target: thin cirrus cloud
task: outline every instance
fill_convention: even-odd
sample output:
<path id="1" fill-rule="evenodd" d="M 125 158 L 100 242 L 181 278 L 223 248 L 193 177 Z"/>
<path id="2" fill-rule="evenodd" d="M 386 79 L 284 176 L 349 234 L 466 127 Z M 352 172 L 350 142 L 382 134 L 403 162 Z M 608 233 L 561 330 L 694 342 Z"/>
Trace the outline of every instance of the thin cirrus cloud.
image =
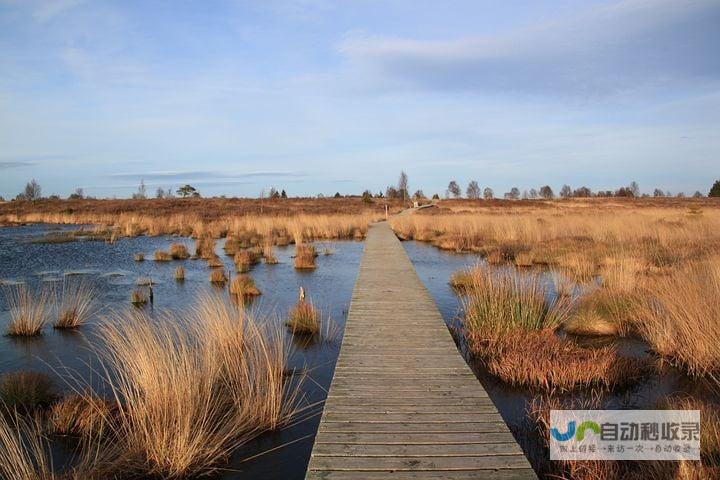
<path id="1" fill-rule="evenodd" d="M 33 162 L 15 161 L 0 161 L 0 170 L 17 168 L 28 167 L 36 165 L 37 164 Z"/>
<path id="2" fill-rule="evenodd" d="M 720 2 L 713 0 L 661 1 L 627 0 L 620 3 L 596 8 L 578 16 L 490 37 L 466 37 L 454 40 L 432 41 L 361 35 L 351 35 L 338 45 L 338 50 L 347 60 L 351 68 L 359 69 L 387 87 L 413 87 L 430 90 L 521 93 L 536 94 L 602 96 L 623 91 L 717 82 L 720 71 L 720 27 Z"/>
<path id="3" fill-rule="evenodd" d="M 169 181 L 178 180 L 202 182 L 214 179 L 230 179 L 235 180 L 231 183 L 237 183 L 237 180 L 260 178 L 288 178 L 303 177 L 307 175 L 303 172 L 289 171 L 254 171 L 242 173 L 231 173 L 207 171 L 161 171 L 157 172 L 118 173 L 108 175 L 115 179 L 130 180 Z"/>

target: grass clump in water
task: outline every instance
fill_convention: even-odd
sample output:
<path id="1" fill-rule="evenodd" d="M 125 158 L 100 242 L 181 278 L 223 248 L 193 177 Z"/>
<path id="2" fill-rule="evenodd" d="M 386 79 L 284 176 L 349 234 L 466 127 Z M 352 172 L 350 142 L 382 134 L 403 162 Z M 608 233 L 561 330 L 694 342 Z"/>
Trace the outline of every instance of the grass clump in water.
<path id="1" fill-rule="evenodd" d="M 595 387 L 610 389 L 629 385 L 638 381 L 652 371 L 646 361 L 622 357 L 611 347 L 588 349 L 581 347 L 571 340 L 557 336 L 555 330 L 569 319 L 572 303 L 566 297 L 560 297 L 553 304 L 548 303 L 546 292 L 539 276 L 533 274 L 501 273 L 477 267 L 471 274 L 474 278 L 468 290 L 463 322 L 471 350 L 490 372 L 509 384 L 536 389 L 568 391 L 580 388 Z"/>
<path id="2" fill-rule="evenodd" d="M 144 290 L 140 289 L 135 289 L 131 294 L 131 303 L 136 306 L 141 306 L 147 303 L 148 297 Z"/>
<path id="3" fill-rule="evenodd" d="M 50 295 L 48 290 L 43 289 L 33 292 L 24 284 L 5 286 L 4 292 L 10 312 L 10 322 L 6 333 L 10 336 L 36 336 L 41 334 L 44 327 L 48 320 L 49 314 Z"/>
<path id="4" fill-rule="evenodd" d="M 96 290 L 93 284 L 83 281 L 74 282 L 65 278 L 59 292 L 56 292 L 55 299 L 57 314 L 57 318 L 54 324 L 54 328 L 61 329 L 72 329 L 77 328 L 84 324 L 96 313 L 95 302 Z"/>
<path id="5" fill-rule="evenodd" d="M 154 253 L 154 260 L 157 261 L 162 262 L 166 262 L 172 260 L 172 257 L 170 253 L 165 251 L 159 251 L 159 250 Z"/>
<path id="6" fill-rule="evenodd" d="M 229 289 L 230 293 L 244 298 L 257 296 L 261 294 L 252 277 L 248 275 L 238 275 L 231 281 Z"/>
<path id="7" fill-rule="evenodd" d="M 179 281 L 183 281 L 185 278 L 185 271 L 184 267 L 180 266 L 179 266 L 175 269 L 174 276 L 175 280 Z"/>
<path id="8" fill-rule="evenodd" d="M 299 301 L 290 309 L 288 320 L 286 324 L 289 329 L 293 334 L 302 335 L 317 335 L 320 331 L 320 314 L 311 302 L 306 301 L 304 289 L 301 288 Z"/>
<path id="9" fill-rule="evenodd" d="M 289 380 L 283 373 L 287 364 L 288 352 L 279 332 L 265 329 L 240 309 L 218 296 L 204 296 L 186 318 L 171 317 L 151 319 L 141 314 L 109 320 L 100 327 L 106 350 L 101 353 L 109 371 L 116 371 L 117 375 L 107 379 L 122 408 L 117 418 L 116 442 L 127 461 L 126 471 L 139 477 L 182 478 L 211 475 L 222 469 L 222 463 L 244 443 L 266 431 L 282 428 L 298 413 L 298 379 Z"/>
<path id="10" fill-rule="evenodd" d="M 145 257 L 143 253 L 138 253 L 134 254 L 134 261 L 139 262 L 143 262 L 145 259 Z"/>
<path id="11" fill-rule="evenodd" d="M 227 277 L 224 268 L 216 268 L 211 271 L 210 278 L 210 282 L 217 285 L 224 285 L 227 281 Z"/>
<path id="12" fill-rule="evenodd" d="M 560 298 L 551 306 L 546 299 L 546 291 L 539 276 L 534 274 L 521 275 L 516 273 L 500 273 L 486 268 L 478 267 L 467 273 L 465 282 L 469 297 L 465 305 L 465 326 L 472 330 L 494 330 L 501 333 L 519 328 L 531 330 L 555 329 L 568 317 L 572 303 Z"/>
<path id="13" fill-rule="evenodd" d="M 175 243 L 170 246 L 170 251 L 169 253 L 172 259 L 179 260 L 183 260 L 189 258 L 190 254 L 187 248 L 184 244 Z"/>
<path id="14" fill-rule="evenodd" d="M 237 252 L 234 256 L 234 262 L 237 268 L 238 272 L 243 273 L 249 271 L 251 267 L 259 262 L 260 258 L 258 254 L 255 250 L 251 249 L 245 249 Z"/>
<path id="15" fill-rule="evenodd" d="M 273 245 L 271 241 L 266 241 L 262 248 L 262 255 L 266 264 L 277 264 L 278 260 L 274 253 L 274 249 Z"/>
<path id="16" fill-rule="evenodd" d="M 305 244 L 296 244 L 295 250 L 295 254 L 294 265 L 296 269 L 312 269 L 316 268 L 315 257 L 317 256 L 315 249 L 313 245 Z"/>

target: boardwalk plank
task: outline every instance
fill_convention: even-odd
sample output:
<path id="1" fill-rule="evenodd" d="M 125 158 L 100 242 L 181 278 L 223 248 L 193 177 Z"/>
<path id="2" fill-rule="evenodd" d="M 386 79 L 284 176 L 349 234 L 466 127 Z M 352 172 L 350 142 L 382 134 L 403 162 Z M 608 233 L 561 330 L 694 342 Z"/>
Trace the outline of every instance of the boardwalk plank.
<path id="1" fill-rule="evenodd" d="M 372 225 L 369 231 L 347 319 L 341 350 L 317 435 L 306 477 L 314 480 L 447 479 L 488 478 L 503 480 L 536 478 L 528 462 L 494 405 L 461 356 L 431 297 L 418 278 L 403 248 L 386 223 Z"/>

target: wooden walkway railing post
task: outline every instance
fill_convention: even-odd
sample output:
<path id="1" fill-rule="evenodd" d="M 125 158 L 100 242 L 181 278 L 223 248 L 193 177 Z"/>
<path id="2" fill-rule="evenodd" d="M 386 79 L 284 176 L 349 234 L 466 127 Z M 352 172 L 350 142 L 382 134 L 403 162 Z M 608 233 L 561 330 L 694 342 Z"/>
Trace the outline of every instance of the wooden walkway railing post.
<path id="1" fill-rule="evenodd" d="M 315 442 L 306 479 L 461 479 L 476 478 L 499 479 L 528 479 L 536 477 L 527 460 L 487 394 L 458 352 L 434 302 L 418 277 L 402 246 L 385 221 L 370 227 L 349 311 L 340 353 Z"/>

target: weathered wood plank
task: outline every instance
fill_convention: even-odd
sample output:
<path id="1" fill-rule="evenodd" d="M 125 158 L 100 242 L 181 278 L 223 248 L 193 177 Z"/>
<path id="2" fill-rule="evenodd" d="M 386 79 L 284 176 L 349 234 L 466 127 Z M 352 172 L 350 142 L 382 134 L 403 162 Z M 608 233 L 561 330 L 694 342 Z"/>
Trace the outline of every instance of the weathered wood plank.
<path id="1" fill-rule="evenodd" d="M 487 394 L 461 356 L 431 297 L 418 278 L 403 248 L 385 223 L 370 227 L 353 294 L 343 337 L 343 342 L 306 475 L 307 479 L 343 480 L 492 478 L 505 480 L 536 478 L 521 450 Z"/>

